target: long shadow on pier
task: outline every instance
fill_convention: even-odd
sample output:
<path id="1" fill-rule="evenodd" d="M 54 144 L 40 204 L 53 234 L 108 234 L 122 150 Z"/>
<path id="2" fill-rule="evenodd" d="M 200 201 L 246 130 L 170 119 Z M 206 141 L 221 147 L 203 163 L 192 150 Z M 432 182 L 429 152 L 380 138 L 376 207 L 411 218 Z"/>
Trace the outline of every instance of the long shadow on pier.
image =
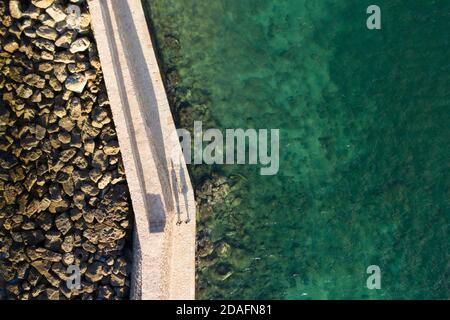
<path id="1" fill-rule="evenodd" d="M 136 90 L 141 113 L 145 116 L 145 129 L 147 137 L 150 142 L 150 146 L 157 169 L 157 177 L 161 186 L 163 194 L 163 199 L 167 212 L 172 212 L 174 207 L 172 194 L 170 188 L 169 174 L 163 134 L 160 121 L 160 115 L 157 106 L 158 102 L 152 87 L 152 80 L 135 26 L 132 22 L 133 18 L 127 1 L 115 1 L 112 7 L 113 12 L 118 25 L 120 40 L 123 47 L 127 54 L 125 54 L 132 81 L 135 88 L 139 88 L 144 85 L 149 86 L 146 90 Z M 134 135 L 135 129 L 133 125 L 132 116 L 128 102 L 128 94 L 124 86 L 125 80 L 122 70 L 117 43 L 114 37 L 108 37 L 113 63 L 118 66 L 114 70 L 118 83 L 119 92 L 124 109 L 124 115 L 126 119 L 134 153 L 136 156 L 136 166 L 140 185 L 143 192 L 147 196 L 144 200 L 147 208 L 152 208 L 152 203 L 155 204 L 146 189 L 143 178 L 145 174 L 144 167 L 146 159 L 142 159 L 139 154 L 138 144 Z M 103 18 L 109 30 L 114 30 L 108 8 L 112 4 L 108 1 L 100 1 L 101 5 L 105 7 L 102 11 L 104 14 Z M 159 228 L 150 227 L 150 232 L 159 232 L 164 231 Z M 161 212 L 156 207 L 155 212 L 148 213 L 151 215 L 155 214 L 159 216 Z M 148 222 L 151 223 L 153 219 L 151 217 Z M 161 220 L 160 216 L 155 220 Z M 162 205 L 161 199 L 159 200 Z"/>

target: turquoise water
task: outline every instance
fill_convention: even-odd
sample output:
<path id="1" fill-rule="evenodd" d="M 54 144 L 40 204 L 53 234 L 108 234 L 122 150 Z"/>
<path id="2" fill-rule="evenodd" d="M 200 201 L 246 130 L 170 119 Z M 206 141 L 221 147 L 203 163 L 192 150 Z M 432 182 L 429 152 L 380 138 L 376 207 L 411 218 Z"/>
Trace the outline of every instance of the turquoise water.
<path id="1" fill-rule="evenodd" d="M 382 29 L 369 31 L 366 27 L 366 8 L 374 1 L 290 0 L 153 0 L 145 1 L 166 79 L 166 85 L 178 126 L 191 128 L 194 120 L 203 120 L 204 127 L 229 128 L 280 128 L 280 170 L 276 176 L 259 176 L 259 166 L 232 165 L 214 166 L 190 166 L 190 172 L 196 188 L 199 205 L 198 230 L 197 296 L 203 299 L 449 299 L 450 124 L 450 1 L 378 0 L 382 16 Z M 382 274 L 380 290 L 369 290 L 366 285 L 368 265 L 379 265 Z M 219 186 L 207 191 L 211 183 Z"/>

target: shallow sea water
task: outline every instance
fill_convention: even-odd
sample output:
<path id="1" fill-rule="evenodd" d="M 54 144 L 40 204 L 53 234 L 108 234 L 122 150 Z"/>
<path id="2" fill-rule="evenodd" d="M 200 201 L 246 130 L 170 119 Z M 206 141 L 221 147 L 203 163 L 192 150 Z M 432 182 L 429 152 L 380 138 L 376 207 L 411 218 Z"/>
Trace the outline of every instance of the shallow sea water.
<path id="1" fill-rule="evenodd" d="M 170 98 L 179 126 L 193 126 L 193 120 L 203 120 L 205 126 L 221 128 L 280 129 L 280 170 L 276 176 L 260 176 L 258 166 L 230 165 L 208 167 L 190 166 L 191 176 L 197 188 L 214 173 L 226 177 L 233 186 L 228 195 L 231 201 L 216 201 L 198 211 L 199 237 L 206 237 L 215 250 L 198 259 L 197 288 L 198 299 L 402 299 L 449 298 L 450 136 L 450 1 L 378 0 L 382 15 L 382 30 L 370 31 L 366 28 L 366 9 L 373 1 L 291 0 L 145 0 Z M 382 273 L 382 290 L 368 290 L 366 267 L 378 264 Z"/>

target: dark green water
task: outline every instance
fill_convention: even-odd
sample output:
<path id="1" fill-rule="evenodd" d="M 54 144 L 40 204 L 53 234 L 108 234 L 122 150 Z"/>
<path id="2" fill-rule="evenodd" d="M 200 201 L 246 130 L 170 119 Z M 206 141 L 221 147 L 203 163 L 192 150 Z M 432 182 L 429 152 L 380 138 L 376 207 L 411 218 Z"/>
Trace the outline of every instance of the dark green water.
<path id="1" fill-rule="evenodd" d="M 376 0 L 382 11 L 382 30 L 370 31 L 366 28 L 366 8 L 374 1 L 354 0 L 152 0 L 147 4 L 172 106 L 179 126 L 191 128 L 194 120 L 203 120 L 205 126 L 221 128 L 280 128 L 280 170 L 276 176 L 259 176 L 259 166 L 190 166 L 199 199 L 198 235 L 198 298 L 291 299 L 449 299 L 450 135 L 450 1 L 396 0 Z M 378 264 L 382 273 L 382 290 L 369 290 L 366 286 L 366 267 Z M 215 190 L 208 200 L 202 198 L 209 183 L 223 178 L 226 183 Z"/>

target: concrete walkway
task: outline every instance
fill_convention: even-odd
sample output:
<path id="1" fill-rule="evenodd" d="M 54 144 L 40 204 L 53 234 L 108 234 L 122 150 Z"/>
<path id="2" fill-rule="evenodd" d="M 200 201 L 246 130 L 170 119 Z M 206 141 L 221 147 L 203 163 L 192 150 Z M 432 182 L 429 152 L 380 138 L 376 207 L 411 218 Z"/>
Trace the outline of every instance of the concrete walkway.
<path id="1" fill-rule="evenodd" d="M 195 203 L 192 188 L 166 95 L 140 0 L 117 1 L 101 0 L 90 0 L 89 5 L 92 18 L 92 25 L 96 39 L 107 89 L 125 168 L 135 217 L 134 264 L 131 299 L 195 299 Z"/>

